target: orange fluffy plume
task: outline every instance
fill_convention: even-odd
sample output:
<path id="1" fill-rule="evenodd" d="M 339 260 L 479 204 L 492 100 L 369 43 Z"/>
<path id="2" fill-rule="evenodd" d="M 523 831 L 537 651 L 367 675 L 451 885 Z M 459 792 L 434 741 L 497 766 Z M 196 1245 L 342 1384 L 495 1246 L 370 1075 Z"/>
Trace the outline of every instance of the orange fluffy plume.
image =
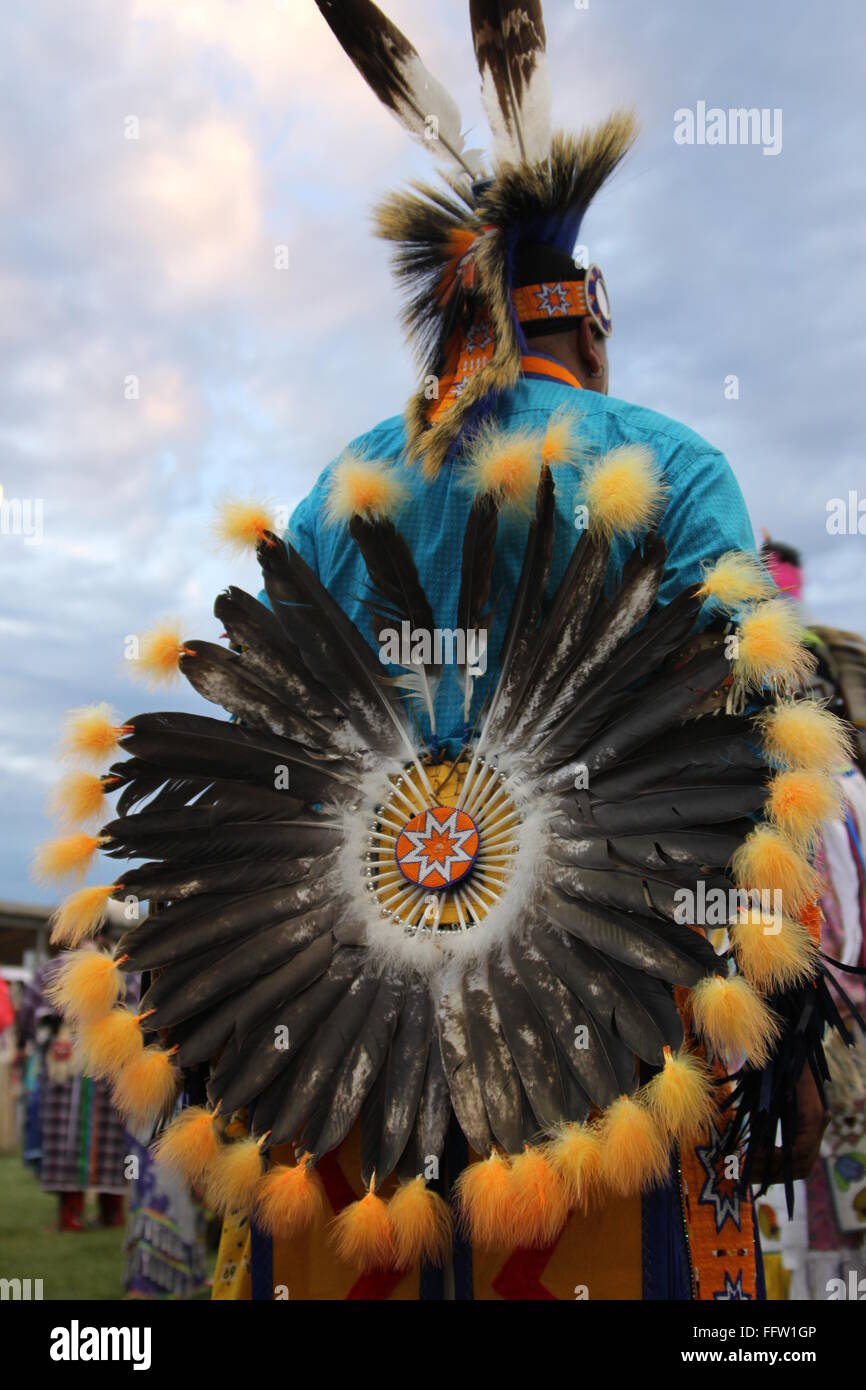
<path id="1" fill-rule="evenodd" d="M 788 987 L 815 975 L 818 963 L 817 951 L 808 931 L 800 922 L 783 915 L 764 914 L 759 910 L 752 908 L 740 912 L 728 927 L 739 970 L 758 990 L 769 991 Z"/>
<path id="2" fill-rule="evenodd" d="M 125 1065 L 113 1083 L 113 1099 L 121 1115 L 137 1124 L 155 1121 L 169 1113 L 177 1097 L 180 1076 L 172 1061 L 172 1055 L 158 1046 L 148 1046 Z"/>
<path id="3" fill-rule="evenodd" d="M 335 1218 L 333 1227 L 336 1249 L 340 1258 L 364 1271 L 392 1268 L 396 1257 L 393 1243 L 387 1204 L 377 1196 L 372 1185 L 363 1198 L 346 1206 Z"/>
<path id="4" fill-rule="evenodd" d="M 253 500 L 245 501 L 234 498 L 227 498 L 218 506 L 214 527 L 214 532 L 218 540 L 227 550 L 241 554 L 256 549 L 261 542 L 268 540 L 268 534 L 273 532 L 274 520 L 268 507 Z"/>
<path id="5" fill-rule="evenodd" d="M 467 457 L 464 476 L 467 485 L 477 494 L 492 496 L 501 510 L 529 514 L 534 507 L 541 466 L 541 437 L 529 429 L 505 429 L 497 425 L 487 425 L 480 430 Z"/>
<path id="6" fill-rule="evenodd" d="M 812 865 L 786 835 L 769 825 L 758 825 L 746 838 L 732 856 L 732 870 L 737 886 L 750 892 L 781 894 L 781 905 L 784 911 L 795 915 L 805 903 L 814 900 L 818 893 L 818 877 Z"/>
<path id="7" fill-rule="evenodd" d="M 77 1049 L 87 1073 L 95 1078 L 118 1076 L 124 1067 L 141 1054 L 143 1047 L 142 1034 L 140 1025 L 141 1017 L 122 1005 L 113 1009 L 105 1016 L 85 1022 L 80 1028 L 76 1038 Z"/>
<path id="8" fill-rule="evenodd" d="M 130 727 L 117 725 L 110 705 L 104 702 L 73 711 L 67 717 L 61 744 L 61 755 L 78 758 L 99 765 L 110 759 L 117 750 L 119 739 L 126 733 L 131 731 Z"/>
<path id="9" fill-rule="evenodd" d="M 53 881 L 69 877 L 83 878 L 99 849 L 110 842 L 110 837 L 92 835 L 80 832 L 48 842 L 39 847 L 34 858 L 32 873 L 35 880 L 41 882 Z"/>
<path id="10" fill-rule="evenodd" d="M 575 464 L 586 455 L 586 446 L 581 438 L 579 428 L 579 420 L 573 411 L 558 410 L 549 420 L 541 442 L 541 459 L 543 464 L 549 468 L 566 464 Z"/>
<path id="11" fill-rule="evenodd" d="M 571 1205 L 585 1210 L 593 1196 L 598 1192 L 601 1180 L 603 1147 L 597 1127 L 582 1124 L 570 1123 L 562 1126 L 556 1131 L 546 1150 L 549 1163 L 558 1175 L 565 1188 Z"/>
<path id="12" fill-rule="evenodd" d="M 818 702 L 806 699 L 795 701 L 782 701 L 763 714 L 758 721 L 763 737 L 763 749 L 769 762 L 787 767 L 807 769 L 820 772 L 844 771 L 851 763 L 855 751 L 851 728 Z"/>
<path id="13" fill-rule="evenodd" d="M 494 1151 L 487 1160 L 471 1163 L 462 1170 L 455 1185 L 455 1192 L 462 1225 L 475 1243 L 484 1248 L 502 1249 L 514 1244 L 512 1197 L 509 1162 Z"/>
<path id="14" fill-rule="evenodd" d="M 673 1053 L 667 1046 L 664 1050 L 664 1066 L 643 1090 L 643 1099 L 664 1129 L 677 1140 L 693 1140 L 706 1128 L 717 1107 L 714 1089 L 708 1069 L 698 1057 L 688 1052 Z"/>
<path id="15" fill-rule="evenodd" d="M 45 992 L 66 1019 L 80 1023 L 90 1022 L 105 1016 L 113 1009 L 125 986 L 118 962 L 104 953 L 89 948 L 66 953 Z"/>
<path id="16" fill-rule="evenodd" d="M 213 1162 L 207 1172 L 207 1203 L 222 1215 L 235 1210 L 249 1212 L 254 1203 L 263 1174 L 262 1146 L 267 1136 L 263 1136 L 259 1139 L 245 1138 L 219 1146 Z"/>
<path id="17" fill-rule="evenodd" d="M 650 450 L 640 445 L 625 445 L 611 451 L 585 473 L 584 492 L 590 534 L 600 534 L 609 539 L 616 535 L 630 535 L 647 531 L 661 516 L 666 494 L 660 470 Z"/>
<path id="18" fill-rule="evenodd" d="M 347 522 L 356 515 L 370 520 L 391 518 L 408 496 L 408 491 L 389 464 L 380 460 L 366 459 L 349 450 L 337 463 L 331 473 L 325 507 L 325 522 L 330 526 Z"/>
<path id="19" fill-rule="evenodd" d="M 755 1066 L 763 1066 L 771 1054 L 772 1046 L 779 1034 L 779 1023 L 752 986 L 742 975 L 724 977 L 716 975 L 702 980 L 692 991 L 690 999 L 695 1027 L 717 1053 L 740 1053 Z"/>
<path id="20" fill-rule="evenodd" d="M 755 605 L 743 618 L 739 627 L 735 672 L 748 688 L 759 689 L 768 684 L 797 685 L 814 668 L 816 658 L 802 644 L 803 629 L 796 609 L 790 602 L 780 599 L 772 599 Z"/>
<path id="21" fill-rule="evenodd" d="M 663 1181 L 669 1172 L 670 1153 L 666 1135 L 654 1116 L 641 1102 L 623 1094 L 603 1113 L 600 1123 L 603 1172 L 606 1185 L 618 1195 L 627 1196 L 647 1190 Z"/>
<path id="22" fill-rule="evenodd" d="M 775 587 L 771 576 L 758 558 L 745 552 L 729 551 L 722 555 L 704 574 L 703 581 L 698 591 L 700 597 L 704 599 L 714 599 L 722 608 L 735 609 L 747 602 L 766 598 L 774 592 Z"/>
<path id="23" fill-rule="evenodd" d="M 522 1247 L 543 1247 L 551 1244 L 561 1231 L 568 1218 L 569 1207 L 567 1191 L 555 1168 L 548 1162 L 545 1151 L 538 1147 L 526 1146 L 522 1153 L 512 1158 L 510 1165 L 510 1202 L 512 1214 L 512 1231 L 516 1244 Z"/>
<path id="24" fill-rule="evenodd" d="M 216 1129 L 217 1111 L 209 1111 L 199 1106 L 192 1106 L 183 1110 L 159 1135 L 153 1148 L 154 1158 L 159 1164 L 183 1178 L 190 1185 L 199 1182 L 215 1161 L 220 1141 Z"/>
<path id="25" fill-rule="evenodd" d="M 402 1269 L 414 1268 L 422 1260 L 438 1267 L 444 1263 L 452 1249 L 452 1226 L 450 1210 L 446 1202 L 426 1185 L 423 1175 L 400 1184 L 388 1204 L 388 1212 L 396 1267 Z"/>
<path id="26" fill-rule="evenodd" d="M 50 796 L 48 807 L 50 814 L 55 815 L 63 826 L 69 829 L 95 823 L 104 818 L 106 807 L 106 793 L 118 779 L 81 771 L 71 773 L 61 780 Z"/>
<path id="27" fill-rule="evenodd" d="M 771 780 L 765 812 L 776 827 L 801 844 L 807 846 L 814 842 L 823 824 L 839 817 L 842 806 L 842 797 L 835 782 L 827 775 L 810 770 L 794 769 L 779 773 Z"/>
<path id="28" fill-rule="evenodd" d="M 182 655 L 195 656 L 194 651 L 183 644 L 179 620 L 167 620 L 142 636 L 139 645 L 138 659 L 131 663 L 132 669 L 152 686 L 170 684 L 178 678 L 180 673 L 179 660 Z"/>
<path id="29" fill-rule="evenodd" d="M 319 1175 L 308 1161 L 300 1161 L 295 1166 L 282 1165 L 271 1168 L 262 1179 L 257 1194 L 255 1210 L 257 1224 L 268 1234 L 287 1239 L 312 1226 L 319 1218 L 324 1208 L 324 1192 Z"/>
<path id="30" fill-rule="evenodd" d="M 109 898 L 123 886 L 118 884 L 96 886 L 83 888 L 66 898 L 51 918 L 53 928 L 50 939 L 52 943 L 76 948 L 83 940 L 99 932 L 106 920 Z"/>

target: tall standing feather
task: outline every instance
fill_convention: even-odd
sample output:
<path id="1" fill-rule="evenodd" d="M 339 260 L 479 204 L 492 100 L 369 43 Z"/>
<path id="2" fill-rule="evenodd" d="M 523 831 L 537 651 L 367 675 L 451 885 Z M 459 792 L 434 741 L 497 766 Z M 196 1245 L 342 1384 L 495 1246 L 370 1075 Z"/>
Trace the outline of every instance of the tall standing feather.
<path id="1" fill-rule="evenodd" d="M 461 794 L 461 804 L 465 803 L 477 774 L 478 757 L 482 750 L 498 737 L 514 706 L 520 680 L 520 658 L 528 651 L 548 580 L 553 546 L 555 519 L 555 489 L 551 470 L 546 465 L 541 468 L 536 496 L 536 510 L 529 529 L 521 571 L 508 625 L 501 649 L 501 669 L 499 678 L 475 747 Z"/>
<path id="2" fill-rule="evenodd" d="M 421 782 L 432 797 L 430 785 L 403 720 L 386 693 L 380 677 L 381 665 L 349 618 L 292 545 L 262 543 L 257 550 L 268 597 L 299 648 L 305 664 L 318 681 L 340 694 L 349 718 L 370 747 L 382 751 L 393 751 L 395 732 L 412 759 Z M 298 614 L 298 604 L 304 611 Z"/>
<path id="3" fill-rule="evenodd" d="M 479 172 L 474 152 L 465 150 L 462 134 L 462 118 L 457 104 L 440 82 L 427 70 L 414 47 L 406 37 L 371 0 L 316 0 L 319 9 L 346 53 L 378 98 L 412 136 L 427 147 L 435 157 L 443 151 L 472 178 Z"/>
<path id="4" fill-rule="evenodd" d="M 349 530 L 363 557 L 374 592 L 367 605 L 371 615 L 374 634 L 379 640 L 383 629 L 408 622 L 410 633 L 410 659 L 414 646 L 414 633 L 424 633 L 431 645 L 431 660 L 427 662 L 411 660 L 401 667 L 405 675 L 393 678 L 392 683 L 422 702 L 429 718 L 432 735 L 436 733 L 435 696 L 441 676 L 441 664 L 436 663 L 432 646 L 435 623 L 431 607 L 419 579 L 415 563 L 406 540 L 388 518 L 356 515 L 350 519 Z"/>
<path id="5" fill-rule="evenodd" d="M 493 613 L 488 610 L 498 527 L 498 508 L 494 497 L 486 493 L 476 496 L 469 514 L 463 540 L 461 579 L 457 608 L 457 628 L 465 634 L 471 631 L 488 633 Z M 474 687 L 473 667 L 467 653 L 466 663 L 460 669 L 464 695 L 463 724 L 468 725 Z"/>
<path id="6" fill-rule="evenodd" d="M 470 0 L 470 14 L 476 57 L 482 81 L 482 99 L 494 139 L 497 161 L 512 163 L 532 163 L 544 157 L 549 150 L 551 134 L 551 103 L 546 60 L 546 41 L 541 0 Z"/>

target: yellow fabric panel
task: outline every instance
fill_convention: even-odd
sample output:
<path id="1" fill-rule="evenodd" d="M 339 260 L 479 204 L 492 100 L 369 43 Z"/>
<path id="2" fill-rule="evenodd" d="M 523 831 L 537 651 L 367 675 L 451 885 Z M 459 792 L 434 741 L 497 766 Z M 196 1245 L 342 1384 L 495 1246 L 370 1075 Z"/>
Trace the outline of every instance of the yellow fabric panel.
<path id="1" fill-rule="evenodd" d="M 581 1297 L 591 1299 L 642 1300 L 642 1249 L 641 1198 L 636 1196 L 628 1199 L 613 1199 L 583 1215 L 574 1213 L 548 1259 L 537 1272 L 542 1287 L 557 1300 L 575 1300 L 579 1288 Z M 495 1300 L 508 1297 L 507 1254 L 476 1251 L 473 1257 L 474 1296 L 476 1300 Z M 533 1296 L 529 1288 L 520 1293 L 516 1287 L 511 1296 Z M 525 1264 L 533 1253 L 520 1251 L 519 1259 Z M 504 1291 L 500 1292 L 494 1285 L 498 1280 Z"/>
<path id="2" fill-rule="evenodd" d="M 335 1251 L 330 1229 L 336 1209 L 326 1200 L 324 1216 L 312 1229 L 291 1240 L 277 1239 L 273 1240 L 273 1283 L 282 1298 L 301 1300 L 345 1300 L 354 1289 L 356 1296 L 394 1300 L 417 1300 L 419 1296 L 419 1269 L 412 1270 L 403 1275 L 377 1275 L 365 1280 L 358 1270 L 340 1260 Z M 250 1231 L 247 1215 L 236 1213 L 227 1218 L 224 1224 L 218 1253 L 213 1295 L 214 1299 L 251 1299 L 250 1256 Z M 340 1185 L 345 1182 L 344 1195 L 348 1196 L 348 1188 L 356 1199 L 364 1195 L 360 1180 L 360 1126 L 356 1125 L 330 1162 L 338 1164 Z M 273 1164 L 294 1162 L 292 1146 L 273 1149 L 270 1157 Z M 389 1197 L 397 1183 L 393 1177 L 382 1189 L 383 1198 Z M 325 1184 L 326 1191 L 337 1192 L 337 1184 L 332 1181 Z"/>
<path id="3" fill-rule="evenodd" d="M 344 1300 L 358 1283 L 360 1276 L 358 1270 L 340 1260 L 336 1254 L 330 1229 L 332 1220 L 336 1212 L 330 1201 L 326 1201 L 325 1217 L 309 1231 L 291 1240 L 274 1240 L 274 1284 L 286 1286 L 290 1298 L 321 1300 Z M 342 1177 L 357 1199 L 365 1194 L 360 1179 L 360 1124 L 356 1124 L 334 1156 Z M 401 1276 L 384 1297 L 395 1300 L 417 1300 L 419 1295 L 419 1273 L 417 1269 Z M 292 1147 L 273 1150 L 272 1162 L 292 1162 Z M 396 1178 L 392 1177 L 382 1188 L 381 1195 L 387 1200 L 396 1186 Z M 326 1193 L 331 1185 L 326 1181 Z"/>

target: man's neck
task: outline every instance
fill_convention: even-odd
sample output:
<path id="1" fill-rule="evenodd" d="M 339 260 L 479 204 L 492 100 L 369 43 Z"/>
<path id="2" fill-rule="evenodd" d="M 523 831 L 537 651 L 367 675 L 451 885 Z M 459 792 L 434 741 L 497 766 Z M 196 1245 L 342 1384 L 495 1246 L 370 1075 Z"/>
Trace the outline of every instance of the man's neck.
<path id="1" fill-rule="evenodd" d="M 598 390 L 597 386 L 589 376 L 577 353 L 573 348 L 571 342 L 562 335 L 552 335 L 547 337 L 527 338 L 527 346 L 529 354 L 548 357 L 567 369 L 574 377 L 583 389 Z"/>

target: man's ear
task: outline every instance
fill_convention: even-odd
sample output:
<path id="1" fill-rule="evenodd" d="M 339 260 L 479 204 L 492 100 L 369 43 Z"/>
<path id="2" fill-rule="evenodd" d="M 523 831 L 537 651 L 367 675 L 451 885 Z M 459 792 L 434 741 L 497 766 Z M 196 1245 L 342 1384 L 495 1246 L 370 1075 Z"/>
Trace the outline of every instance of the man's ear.
<path id="1" fill-rule="evenodd" d="M 598 378 L 604 374 L 604 363 L 598 348 L 597 335 L 598 330 L 590 317 L 586 316 L 582 318 L 578 325 L 577 332 L 577 351 L 580 362 L 587 376 L 591 378 Z"/>

